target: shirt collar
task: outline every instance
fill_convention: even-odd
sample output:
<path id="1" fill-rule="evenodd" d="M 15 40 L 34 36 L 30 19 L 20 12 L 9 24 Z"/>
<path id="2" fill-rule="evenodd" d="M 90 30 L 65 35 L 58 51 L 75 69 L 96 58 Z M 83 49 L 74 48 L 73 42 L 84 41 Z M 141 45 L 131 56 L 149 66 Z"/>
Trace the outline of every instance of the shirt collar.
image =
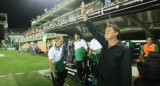
<path id="1" fill-rule="evenodd" d="M 107 46 L 106 50 L 111 49 L 114 47 L 118 46 L 122 46 L 122 43 L 119 41 L 116 43 L 117 44 L 109 48 Z"/>
<path id="2" fill-rule="evenodd" d="M 151 48 L 152 46 L 152 44 L 149 46 L 148 47 L 146 43 L 146 46 L 147 48 Z"/>
<path id="3" fill-rule="evenodd" d="M 119 40 L 115 46 L 121 46 L 122 44 Z"/>
<path id="4" fill-rule="evenodd" d="M 76 42 L 80 42 L 82 40 L 80 39 L 81 40 L 76 40 Z"/>
<path id="5" fill-rule="evenodd" d="M 61 50 L 57 48 L 55 43 L 54 48 L 58 51 L 59 51 Z"/>

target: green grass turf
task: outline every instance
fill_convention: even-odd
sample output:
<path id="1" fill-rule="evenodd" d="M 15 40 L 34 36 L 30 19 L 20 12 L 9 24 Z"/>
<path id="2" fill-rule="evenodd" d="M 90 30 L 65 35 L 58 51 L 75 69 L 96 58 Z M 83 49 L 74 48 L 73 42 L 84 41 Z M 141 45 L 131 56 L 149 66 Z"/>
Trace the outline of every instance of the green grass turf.
<path id="1" fill-rule="evenodd" d="M 21 53 L 24 55 L 20 55 L 18 51 L 10 50 L 11 51 L 4 50 L 0 50 L 0 54 L 4 54 L 5 56 L 1 58 L 0 59 L 0 76 L 3 75 L 7 75 L 7 77 L 0 77 L 0 86 L 52 86 L 51 80 L 42 75 L 37 72 L 32 72 L 30 71 L 35 71 L 47 69 L 49 68 L 48 60 L 47 56 L 43 56 L 39 55 L 34 56 L 30 53 L 26 52 Z M 68 75 L 68 76 L 65 81 L 66 81 L 65 83 L 69 84 L 71 86 L 81 86 L 81 84 L 75 82 L 75 78 Z M 14 75 L 17 73 L 23 73 L 25 74 L 18 75 Z"/>
<path id="2" fill-rule="evenodd" d="M 81 83 L 76 83 L 75 81 L 75 77 L 73 77 L 69 75 L 68 75 L 66 79 L 65 80 L 66 84 L 70 85 L 71 86 L 81 86 Z"/>
<path id="3" fill-rule="evenodd" d="M 65 78 L 65 83 L 71 86 L 81 86 L 81 83 L 79 83 L 75 82 L 75 77 L 73 77 L 69 75 L 68 75 L 66 79 Z M 51 75 L 51 73 L 50 72 L 46 72 L 46 74 Z"/>
<path id="4" fill-rule="evenodd" d="M 7 77 L 0 77 L 0 86 L 52 86 L 52 84 L 50 80 L 37 72 L 30 72 L 33 71 L 37 71 L 43 69 L 48 69 L 49 67 L 48 62 L 48 58 L 46 56 L 42 56 L 38 55 L 34 56 L 30 53 L 24 53 L 26 52 L 21 53 L 24 55 L 20 55 L 18 51 L 10 50 L 11 51 L 4 50 L 0 50 L 0 54 L 4 54 L 5 56 L 0 58 L 0 76 L 3 75 L 7 75 Z M 17 73 L 25 73 L 21 75 L 14 75 Z"/>
<path id="5" fill-rule="evenodd" d="M 17 75 L 9 74 L 8 77 L 0 78 L 0 86 L 52 86 L 51 80 L 50 80 L 43 76 L 38 73 L 34 72 L 35 73 L 26 73 L 21 75 Z"/>
<path id="6" fill-rule="evenodd" d="M 30 72 L 33 71 L 37 71 L 42 69 L 48 69 L 49 67 L 48 60 L 47 56 L 43 56 L 39 55 L 34 56 L 30 53 L 26 52 L 21 53 L 24 55 L 20 55 L 18 51 L 14 51 L 0 50 L 0 54 L 4 54 L 5 56 L 1 58 L 0 59 L 0 76 L 3 75 L 7 75 L 7 77 L 0 77 L 0 86 L 52 86 L 51 80 L 45 77 L 37 72 Z M 71 86 L 81 86 L 81 84 L 75 82 L 75 78 L 68 75 L 65 81 L 65 83 L 66 83 Z M 25 73 L 21 75 L 14 75 L 17 73 Z M 49 72 L 46 74 L 50 74 L 50 72 Z"/>
<path id="7" fill-rule="evenodd" d="M 23 72 L 35 71 L 43 69 L 48 69 L 49 67 L 48 62 L 48 58 L 43 56 L 38 55 L 34 56 L 30 53 L 25 53 L 23 52 L 21 56 L 18 51 L 10 50 L 12 51 L 1 50 L 0 53 L 6 55 L 2 58 L 0 58 L 0 75 L 12 73 Z"/>

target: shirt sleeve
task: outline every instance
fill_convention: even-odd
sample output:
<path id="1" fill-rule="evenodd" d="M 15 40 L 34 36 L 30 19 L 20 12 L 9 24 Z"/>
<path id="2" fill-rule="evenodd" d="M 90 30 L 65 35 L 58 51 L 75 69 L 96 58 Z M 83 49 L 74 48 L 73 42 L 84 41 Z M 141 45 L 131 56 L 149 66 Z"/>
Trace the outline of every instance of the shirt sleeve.
<path id="1" fill-rule="evenodd" d="M 104 42 L 108 40 L 105 40 L 104 36 L 100 33 L 95 25 L 89 20 L 88 20 L 84 23 L 86 23 L 86 25 L 91 33 L 94 37 L 95 38 L 99 41 L 102 46 Z"/>
<path id="2" fill-rule="evenodd" d="M 141 51 L 140 52 L 144 53 L 143 44 L 141 47 Z"/>
<path id="3" fill-rule="evenodd" d="M 159 52 L 159 49 L 157 45 L 155 47 L 155 51 L 158 52 Z"/>
<path id="4" fill-rule="evenodd" d="M 81 41 L 83 42 L 83 46 L 85 49 L 89 49 L 88 48 L 87 44 L 85 40 Z"/>
<path id="5" fill-rule="evenodd" d="M 122 57 L 121 66 L 121 83 L 122 85 L 120 86 L 131 86 L 131 75 L 132 77 L 131 68 L 131 61 L 130 52 L 128 48 L 127 47 L 124 51 L 124 53 Z"/>
<path id="6" fill-rule="evenodd" d="M 135 47 L 133 43 L 131 41 L 131 47 L 130 47 L 133 51 L 135 48 Z"/>
<path id="7" fill-rule="evenodd" d="M 94 40 L 91 40 L 90 45 L 90 47 L 88 48 L 93 49 L 92 42 Z"/>
<path id="8" fill-rule="evenodd" d="M 74 49 L 75 51 L 75 46 L 76 48 L 75 43 L 75 41 L 73 45 L 74 45 Z"/>
<path id="9" fill-rule="evenodd" d="M 54 55 L 54 51 L 52 46 L 49 50 L 48 54 L 48 58 L 51 59 L 53 59 Z"/>

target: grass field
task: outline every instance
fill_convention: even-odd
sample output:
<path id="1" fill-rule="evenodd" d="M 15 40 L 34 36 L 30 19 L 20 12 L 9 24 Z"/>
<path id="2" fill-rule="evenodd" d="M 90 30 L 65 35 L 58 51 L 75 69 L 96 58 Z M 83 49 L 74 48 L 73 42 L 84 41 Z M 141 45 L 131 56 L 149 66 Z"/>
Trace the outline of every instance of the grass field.
<path id="1" fill-rule="evenodd" d="M 12 51 L 0 50 L 0 54 L 4 54 L 5 55 L 4 57 L 0 57 L 0 86 L 52 86 L 51 80 L 45 77 L 37 72 L 39 70 L 49 69 L 48 59 L 47 56 L 43 56 L 39 55 L 34 56 L 30 53 L 26 52 L 21 53 L 24 55 L 20 55 L 18 51 L 10 50 Z M 80 86 L 80 83 L 76 83 L 74 82 L 74 78 L 70 76 L 69 75 L 66 79 L 66 83 L 70 85 L 71 86 Z"/>
<path id="2" fill-rule="evenodd" d="M 14 75 L 14 73 L 25 72 L 35 71 L 38 70 L 45 69 L 49 68 L 48 61 L 47 57 L 42 56 L 38 55 L 34 56 L 32 54 L 28 53 L 23 53 L 23 55 L 19 55 L 19 52 L 17 51 L 8 51 L 2 50 L 4 51 L 0 51 L 0 53 L 5 55 L 5 57 L 1 58 L 0 59 L 0 70 L 3 70 L 1 71 L 0 71 L 0 75 L 13 73 Z"/>
<path id="3" fill-rule="evenodd" d="M 34 56 L 30 53 L 29 52 L 25 52 L 21 53 L 24 55 L 20 55 L 18 51 L 11 50 L 9 51 L 2 49 L 0 50 L 0 54 L 4 54 L 5 55 L 4 57 L 0 57 L 0 86 L 52 86 L 51 80 L 46 77 L 38 72 L 40 70 L 42 70 L 49 69 L 48 58 L 47 56 L 43 55 L 38 55 Z M 75 83 L 75 78 L 68 75 L 65 81 L 65 83 L 66 83 L 71 86 L 81 86 L 81 84 L 79 83 Z M 132 77 L 133 78 L 132 80 L 136 79 L 134 78 L 136 77 Z M 49 72 L 46 73 L 50 74 Z"/>

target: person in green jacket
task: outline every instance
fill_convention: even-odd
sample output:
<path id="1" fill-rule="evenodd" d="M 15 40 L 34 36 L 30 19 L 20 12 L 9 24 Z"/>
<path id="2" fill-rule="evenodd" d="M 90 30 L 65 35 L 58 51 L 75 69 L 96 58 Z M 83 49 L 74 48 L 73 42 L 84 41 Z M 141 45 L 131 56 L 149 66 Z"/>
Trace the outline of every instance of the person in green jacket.
<path id="1" fill-rule="evenodd" d="M 134 53 L 135 47 L 132 41 L 130 40 L 126 40 L 124 44 L 130 49 L 131 60 L 135 59 L 134 58 Z"/>
<path id="2" fill-rule="evenodd" d="M 100 43 L 99 43 L 95 38 L 91 40 L 90 44 L 90 48 L 88 56 L 90 60 L 89 70 L 90 69 L 92 73 L 92 75 L 94 71 L 91 70 L 94 70 L 94 66 L 99 64 L 99 61 L 102 47 Z M 97 80 L 93 74 L 92 80 L 92 84 L 93 86 L 97 86 Z"/>

